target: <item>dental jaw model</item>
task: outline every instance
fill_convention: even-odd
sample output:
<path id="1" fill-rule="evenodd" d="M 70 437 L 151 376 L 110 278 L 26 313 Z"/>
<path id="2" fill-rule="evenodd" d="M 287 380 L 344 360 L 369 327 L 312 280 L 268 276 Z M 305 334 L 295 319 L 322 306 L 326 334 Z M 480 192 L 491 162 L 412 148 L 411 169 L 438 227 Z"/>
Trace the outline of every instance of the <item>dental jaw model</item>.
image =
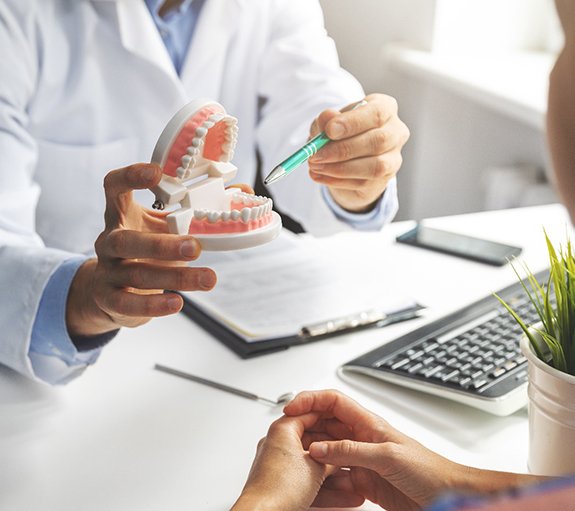
<path id="1" fill-rule="evenodd" d="M 161 165 L 163 172 L 162 180 L 152 191 L 155 195 L 154 209 L 159 209 L 179 205 L 180 207 L 167 214 L 166 218 L 170 232 L 176 234 L 191 234 L 199 240 L 204 250 L 229 250 L 253 247 L 271 241 L 278 235 L 281 228 L 281 218 L 272 209 L 272 199 L 245 193 L 236 188 L 226 189 L 224 185 L 236 176 L 237 169 L 231 162 L 236 143 L 238 129 L 236 119 L 226 114 L 225 109 L 216 102 L 199 98 L 186 105 L 173 116 L 160 136 L 152 156 L 152 162 Z"/>

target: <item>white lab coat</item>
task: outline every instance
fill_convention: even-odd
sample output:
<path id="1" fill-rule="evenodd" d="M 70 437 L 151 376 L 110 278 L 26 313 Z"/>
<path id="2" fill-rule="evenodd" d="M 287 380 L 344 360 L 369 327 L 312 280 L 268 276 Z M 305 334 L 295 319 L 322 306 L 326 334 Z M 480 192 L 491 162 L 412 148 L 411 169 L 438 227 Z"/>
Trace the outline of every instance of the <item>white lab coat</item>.
<path id="1" fill-rule="evenodd" d="M 101 181 L 108 171 L 136 161 L 149 161 L 156 139 L 174 112 L 191 99 L 204 96 L 219 101 L 229 113 L 239 119 L 239 138 L 234 160 L 239 169 L 236 182 L 253 183 L 256 166 L 255 147 L 260 150 L 264 173 L 306 141 L 311 120 L 325 107 L 340 107 L 364 96 L 358 82 L 339 67 L 333 42 L 326 36 L 318 0 L 207 0 L 179 78 L 143 0 L 2 0 L 0 10 L 0 362 L 31 375 L 27 351 L 39 299 L 50 275 L 72 253 L 92 253 L 94 241 L 103 228 L 104 195 Z M 271 188 L 276 204 L 314 233 L 325 234 L 344 227 L 321 199 L 319 188 L 302 169 Z M 137 198 L 151 205 L 154 196 L 145 190 Z"/>

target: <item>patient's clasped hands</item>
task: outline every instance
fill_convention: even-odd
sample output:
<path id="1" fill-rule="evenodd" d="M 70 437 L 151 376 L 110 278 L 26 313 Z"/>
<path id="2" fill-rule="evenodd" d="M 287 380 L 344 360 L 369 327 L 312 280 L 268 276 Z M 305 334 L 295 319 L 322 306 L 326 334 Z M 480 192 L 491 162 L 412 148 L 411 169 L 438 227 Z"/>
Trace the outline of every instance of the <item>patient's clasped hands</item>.
<path id="1" fill-rule="evenodd" d="M 255 510 L 307 510 L 310 506 L 323 507 L 357 507 L 367 499 L 390 511 L 422 509 L 448 490 L 487 493 L 535 481 L 535 476 L 506 473 L 476 469 L 455 463 L 435 453 L 394 428 L 384 420 L 337 391 L 302 392 L 283 409 L 285 415 L 272 424 L 266 437 L 260 441 L 255 459 L 242 494 L 234 506 L 232 511 Z"/>

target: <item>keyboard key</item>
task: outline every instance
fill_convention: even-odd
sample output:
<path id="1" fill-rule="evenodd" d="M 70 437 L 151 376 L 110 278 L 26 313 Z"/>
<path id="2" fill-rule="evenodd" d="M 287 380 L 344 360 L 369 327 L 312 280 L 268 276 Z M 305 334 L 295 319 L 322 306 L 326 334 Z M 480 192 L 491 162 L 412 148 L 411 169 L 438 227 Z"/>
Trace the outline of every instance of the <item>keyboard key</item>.
<path id="1" fill-rule="evenodd" d="M 457 370 L 452 370 L 449 372 L 441 378 L 443 380 L 441 381 L 447 382 L 452 380 L 459 375 L 459 371 Z"/>
<path id="2" fill-rule="evenodd" d="M 421 349 L 423 350 L 425 354 L 433 354 L 434 351 L 438 349 L 440 345 L 437 342 L 433 341 L 427 341 L 423 343 L 422 342 Z"/>
<path id="3" fill-rule="evenodd" d="M 420 362 L 413 365 L 407 369 L 407 372 L 411 374 L 418 374 L 423 367 L 424 369 L 424 365 Z"/>
<path id="4" fill-rule="evenodd" d="M 499 367 L 495 369 L 491 374 L 494 378 L 496 378 L 506 373 L 506 369 L 502 367 Z"/>
<path id="5" fill-rule="evenodd" d="M 398 360 L 394 361 L 392 365 L 390 366 L 392 370 L 394 370 L 398 369 L 407 364 L 410 362 L 410 359 L 406 357 L 403 357 Z"/>
<path id="6" fill-rule="evenodd" d="M 436 374 L 437 373 L 445 370 L 445 367 L 441 365 L 437 365 L 427 369 L 421 373 L 424 377 L 429 378 Z"/>
<path id="7" fill-rule="evenodd" d="M 474 380 L 472 384 L 473 388 L 478 389 L 488 383 L 488 380 L 484 378 L 479 379 L 475 380 Z"/>
<path id="8" fill-rule="evenodd" d="M 475 357 L 471 360 L 469 362 L 472 366 L 476 367 L 483 363 L 483 358 L 480 356 L 476 356 L 478 357 Z"/>
<path id="9" fill-rule="evenodd" d="M 482 375 L 483 377 L 483 372 L 480 370 L 474 370 L 470 375 L 470 377 L 474 380 L 480 378 Z"/>
<path id="10" fill-rule="evenodd" d="M 410 358 L 413 360 L 418 358 L 424 354 L 424 351 L 420 349 L 408 349 L 405 354 Z"/>
<path id="11" fill-rule="evenodd" d="M 481 369 L 485 374 L 487 374 L 495 368 L 495 365 L 491 363 L 487 363 L 482 366 Z"/>

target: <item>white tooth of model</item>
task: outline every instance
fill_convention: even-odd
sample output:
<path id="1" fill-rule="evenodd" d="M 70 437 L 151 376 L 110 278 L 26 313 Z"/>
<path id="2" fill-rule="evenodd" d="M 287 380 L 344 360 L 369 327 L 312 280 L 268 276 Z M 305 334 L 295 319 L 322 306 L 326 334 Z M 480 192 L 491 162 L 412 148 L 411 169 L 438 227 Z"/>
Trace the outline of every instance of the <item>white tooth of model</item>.
<path id="1" fill-rule="evenodd" d="M 250 208 L 246 208 L 248 207 L 241 209 L 241 218 L 242 222 L 247 223 L 249 222 L 251 214 Z"/>

